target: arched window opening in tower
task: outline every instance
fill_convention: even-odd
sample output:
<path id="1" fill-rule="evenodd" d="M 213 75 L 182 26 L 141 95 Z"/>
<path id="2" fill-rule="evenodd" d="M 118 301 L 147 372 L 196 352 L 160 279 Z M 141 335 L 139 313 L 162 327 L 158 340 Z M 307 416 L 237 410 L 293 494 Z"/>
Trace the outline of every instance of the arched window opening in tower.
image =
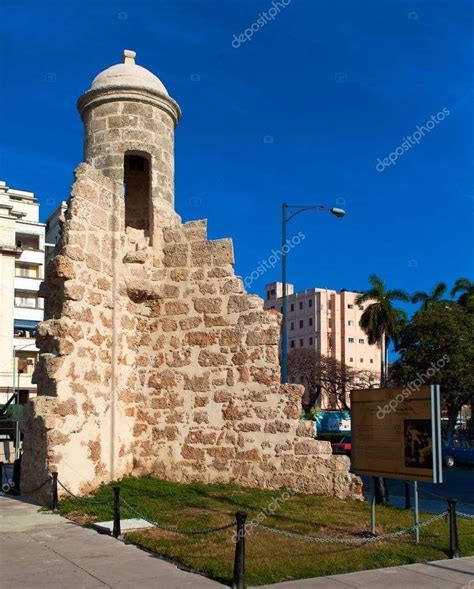
<path id="1" fill-rule="evenodd" d="M 124 157 L 125 210 L 125 227 L 130 227 L 143 230 L 148 234 L 150 227 L 150 163 L 149 158 L 146 154 L 126 153 Z"/>

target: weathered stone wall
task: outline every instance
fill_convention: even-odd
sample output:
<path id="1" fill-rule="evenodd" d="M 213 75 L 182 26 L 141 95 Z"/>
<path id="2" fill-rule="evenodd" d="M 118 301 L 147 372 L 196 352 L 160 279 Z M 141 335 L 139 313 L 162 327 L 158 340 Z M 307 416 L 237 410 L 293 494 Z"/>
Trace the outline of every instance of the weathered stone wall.
<path id="1" fill-rule="evenodd" d="M 89 492 L 102 482 L 128 474 L 152 474 L 176 481 L 232 481 L 250 486 L 274 488 L 286 486 L 305 492 L 321 492 L 341 497 L 361 495 L 360 480 L 348 473 L 348 458 L 332 456 L 329 443 L 313 440 L 313 425 L 300 422 L 302 387 L 279 383 L 278 345 L 280 313 L 264 310 L 261 298 L 247 294 L 233 270 L 233 249 L 231 240 L 208 241 L 205 221 L 174 223 L 159 228 L 161 248 L 151 247 L 143 232 L 126 226 L 123 185 L 85 163 L 77 169 L 60 251 L 48 270 L 44 291 L 47 296 L 46 320 L 39 328 L 40 361 L 36 373 L 40 395 L 30 403 L 25 428 L 23 479 L 26 491 L 34 489 L 48 471 L 58 470 L 62 481 L 75 492 Z"/>

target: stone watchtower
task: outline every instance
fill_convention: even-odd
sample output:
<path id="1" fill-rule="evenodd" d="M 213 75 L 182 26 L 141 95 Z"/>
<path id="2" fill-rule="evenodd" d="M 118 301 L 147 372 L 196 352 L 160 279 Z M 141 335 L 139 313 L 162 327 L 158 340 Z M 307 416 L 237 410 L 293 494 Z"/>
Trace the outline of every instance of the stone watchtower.
<path id="1" fill-rule="evenodd" d="M 230 482 L 265 488 L 289 487 L 305 492 L 319 492 L 340 496 L 360 496 L 360 479 L 349 474 L 347 457 L 332 457 L 330 443 L 314 440 L 314 424 L 300 421 L 302 386 L 281 384 L 278 351 L 281 314 L 263 310 L 263 299 L 245 292 L 241 279 L 234 272 L 233 246 L 230 239 L 208 240 L 206 220 L 183 223 L 174 210 L 174 129 L 181 112 L 158 78 L 135 63 L 135 52 L 125 50 L 123 63 L 101 72 L 77 104 L 85 126 L 84 162 L 77 167 L 60 242 L 42 288 L 45 298 L 45 321 L 38 326 L 39 361 L 35 373 L 39 394 L 26 408 L 21 489 L 47 501 L 49 489 L 41 484 L 50 472 L 58 471 L 60 480 L 74 492 L 87 493 L 102 483 L 125 476 L 151 474 L 175 481 Z"/>
<path id="2" fill-rule="evenodd" d="M 174 130 L 181 114 L 180 107 L 169 95 L 163 83 L 151 72 L 135 63 L 136 52 L 125 49 L 123 63 L 111 66 L 97 75 L 88 90 L 78 99 L 78 108 L 85 127 L 84 161 L 107 176 L 125 184 L 124 216 L 125 228 L 130 227 L 144 231 L 152 244 L 156 239 L 156 228 L 180 220 L 174 211 Z"/>

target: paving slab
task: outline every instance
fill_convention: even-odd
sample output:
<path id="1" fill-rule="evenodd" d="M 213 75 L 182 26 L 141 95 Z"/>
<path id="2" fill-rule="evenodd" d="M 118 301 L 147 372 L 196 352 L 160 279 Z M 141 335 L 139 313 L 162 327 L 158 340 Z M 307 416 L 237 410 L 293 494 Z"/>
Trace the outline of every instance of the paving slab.
<path id="1" fill-rule="evenodd" d="M 144 529 L 155 527 L 152 524 L 145 520 L 140 518 L 131 518 L 129 519 L 121 519 L 120 525 L 122 533 L 128 531 Z M 112 533 L 114 523 L 111 519 L 111 521 L 97 522 L 92 525 L 93 528 L 102 533 Z"/>

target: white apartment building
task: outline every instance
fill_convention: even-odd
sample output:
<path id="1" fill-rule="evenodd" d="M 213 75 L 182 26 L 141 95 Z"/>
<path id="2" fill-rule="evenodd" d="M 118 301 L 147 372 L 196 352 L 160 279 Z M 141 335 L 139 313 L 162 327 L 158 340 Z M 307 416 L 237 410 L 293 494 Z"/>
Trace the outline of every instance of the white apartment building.
<path id="1" fill-rule="evenodd" d="M 46 249 L 45 262 L 46 266 L 55 255 L 55 249 L 61 237 L 62 228 L 62 224 L 64 221 L 66 211 L 68 207 L 68 201 L 61 201 L 60 205 L 53 211 L 47 219 L 45 232 L 46 234 Z"/>
<path id="2" fill-rule="evenodd" d="M 374 380 L 380 377 L 381 352 L 379 345 L 369 345 L 365 334 L 359 325 L 360 318 L 364 310 L 364 306 L 356 305 L 355 301 L 359 293 L 342 290 L 338 292 L 334 290 L 316 288 L 294 293 L 294 285 L 288 283 L 287 298 L 288 309 L 287 326 L 288 350 L 306 347 L 313 348 L 319 355 L 337 359 L 355 370 L 374 372 Z M 282 302 L 283 286 L 281 282 L 266 284 L 264 308 L 282 310 Z"/>
<path id="3" fill-rule="evenodd" d="M 32 384 L 31 379 L 36 363 L 38 351 L 35 344 L 36 323 L 43 320 L 43 300 L 38 295 L 40 284 L 44 277 L 45 237 L 45 224 L 39 222 L 39 203 L 33 193 L 8 187 L 5 181 L 0 181 L 0 403 L 5 403 L 15 390 L 19 392 L 19 403 L 25 403 L 31 395 L 36 394 L 36 385 Z"/>

